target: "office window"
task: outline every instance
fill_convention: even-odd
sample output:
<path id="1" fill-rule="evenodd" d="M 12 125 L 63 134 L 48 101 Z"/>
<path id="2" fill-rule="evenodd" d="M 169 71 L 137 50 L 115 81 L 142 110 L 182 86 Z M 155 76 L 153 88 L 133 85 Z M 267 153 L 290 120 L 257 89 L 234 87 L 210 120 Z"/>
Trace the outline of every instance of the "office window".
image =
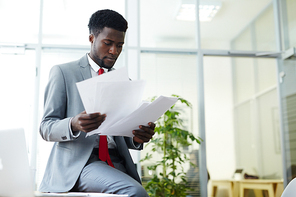
<path id="1" fill-rule="evenodd" d="M 88 37 L 89 33 L 88 26 L 89 19 L 94 12 L 101 9 L 112 9 L 118 12 L 124 16 L 125 14 L 125 1 L 121 0 L 110 0 L 106 1 L 102 0 L 75 1 L 66 0 L 62 1 L 58 0 L 44 0 L 44 6 L 43 29 L 43 44 L 53 44 L 80 45 L 89 45 Z"/>
<path id="2" fill-rule="evenodd" d="M 160 95 L 169 96 L 172 94 L 178 94 L 191 102 L 195 103 L 197 97 L 196 92 L 196 88 L 197 74 L 195 63 L 196 65 L 196 57 L 193 55 L 184 55 L 180 54 L 176 55 L 166 54 L 158 54 L 142 53 L 141 57 L 140 78 L 148 81 L 144 97 L 148 98 L 152 96 L 156 96 Z"/>
<path id="3" fill-rule="evenodd" d="M 295 138 L 296 134 L 295 113 L 296 99 L 296 90 L 295 86 L 296 80 L 296 63 L 295 58 L 288 58 L 290 59 L 279 60 L 279 71 L 281 83 L 280 84 L 280 96 L 282 107 L 283 137 L 283 142 L 285 146 L 285 156 L 283 160 L 285 167 L 286 171 L 284 172 L 287 177 L 287 182 L 291 181 L 296 175 L 296 150 L 295 146 L 296 142 Z M 283 51 L 296 46 L 296 39 L 294 35 L 296 30 L 296 15 L 294 11 L 296 6 L 296 2 L 293 0 L 284 0 L 280 2 L 282 10 L 281 15 L 283 26 L 282 32 L 283 38 Z"/>
<path id="4" fill-rule="evenodd" d="M 243 168 L 245 173 L 258 176 L 263 179 L 278 179 L 282 178 L 282 168 L 280 147 L 278 105 L 275 68 L 276 60 L 263 58 L 241 58 L 219 57 L 204 57 L 204 77 L 205 99 L 205 112 L 207 151 L 207 166 L 212 180 L 231 179 L 236 168 Z M 263 77 L 261 73 L 266 73 L 267 77 Z"/>
<path id="5" fill-rule="evenodd" d="M 209 57 L 205 56 L 203 59 L 204 63 L 204 93 L 205 107 L 204 105 L 205 113 L 206 142 L 207 158 L 207 168 L 212 180 L 230 179 L 232 176 L 235 169 L 235 145 L 233 129 L 233 96 L 232 81 L 233 83 L 232 75 L 231 58 L 227 57 Z"/>
<path id="6" fill-rule="evenodd" d="M 40 0 L 28 0 L 24 1 L 14 0 L 1 0 L 0 3 L 0 43 L 37 43 L 38 39 L 39 23 L 39 11 L 40 3 L 39 5 Z"/>
<path id="7" fill-rule="evenodd" d="M 1 108 L 0 119 L 2 120 L 0 126 L 0 130 L 4 129 L 19 128 L 24 128 L 25 132 L 26 139 L 29 155 L 31 151 L 32 136 L 33 132 L 33 117 L 35 90 L 35 78 L 36 74 L 35 63 L 35 51 L 30 51 L 26 50 L 23 54 L 0 54 L 0 85 L 1 95 L 0 110 Z"/>
<path id="8" fill-rule="evenodd" d="M 261 177 L 267 179 L 280 179 L 283 177 L 281 157 L 282 157 L 281 151 L 280 140 L 279 110 L 278 105 L 277 89 L 274 89 L 258 97 L 258 120 L 260 132 L 259 141 L 259 147 L 261 151 L 259 153 L 259 157 L 263 159 L 260 160 L 262 167 Z"/>
<path id="9" fill-rule="evenodd" d="M 256 92 L 258 93 L 267 89 L 271 87 L 276 86 L 277 82 L 276 62 L 274 59 L 266 59 L 258 58 L 260 59 L 255 59 L 255 64 L 257 65 L 255 69 L 256 74 L 258 79 L 259 79 L 257 82 Z"/>
<path id="10" fill-rule="evenodd" d="M 234 102 L 234 131 L 236 142 L 236 156 L 237 166 L 244 168 L 246 173 L 256 175 L 263 179 L 278 179 L 282 178 L 282 165 L 280 160 L 281 158 L 279 130 L 278 102 L 276 80 L 276 60 L 272 59 L 265 59 L 261 58 L 255 59 L 247 58 L 233 58 L 233 79 Z"/>
<path id="11" fill-rule="evenodd" d="M 233 69 L 233 84 L 235 93 L 234 96 L 235 102 L 238 103 L 242 102 L 248 99 L 255 93 L 254 78 L 254 59 L 250 58 L 237 58 L 233 59 L 234 66 Z"/>
<path id="12" fill-rule="evenodd" d="M 257 168 L 258 161 L 256 137 L 256 132 L 254 122 L 251 105 L 252 105 L 251 101 L 248 101 L 240 105 L 235 108 L 234 116 L 235 136 L 235 142 L 236 164 L 237 168 L 243 168 L 246 173 L 254 175 L 258 175 L 258 166 Z"/>
<path id="13" fill-rule="evenodd" d="M 141 53 L 140 79 L 148 81 L 147 82 L 144 94 L 144 99 L 150 100 L 154 96 L 161 96 L 159 95 L 170 96 L 175 94 L 189 101 L 192 105 L 192 109 L 184 109 L 181 117 L 184 121 L 184 127 L 191 132 L 197 137 L 198 136 L 197 113 L 197 81 L 196 58 L 194 55 L 170 54 L 163 54 L 145 53 Z M 184 147 L 183 152 L 188 154 L 188 159 L 191 153 L 198 152 L 199 144 L 195 144 L 190 147 Z M 147 146 L 144 150 L 141 151 L 141 159 L 151 150 L 151 146 Z M 185 172 L 190 169 L 189 163 L 184 166 Z M 150 163 L 144 162 L 140 164 L 145 168 Z M 156 172 L 159 173 L 161 169 L 159 167 Z M 147 176 L 144 171 L 143 177 Z M 177 169 L 181 169 L 181 166 L 178 166 Z M 160 154 L 156 157 L 160 159 Z M 198 178 L 198 175 L 194 176 Z"/>
<path id="14" fill-rule="evenodd" d="M 276 86 L 276 61 L 273 59 L 263 59 L 257 58 L 259 59 L 245 58 L 236 58 L 232 60 L 235 65 L 233 68 L 234 78 L 235 102 L 238 103 L 243 102 L 251 97 L 256 93 L 258 93 L 272 87 Z"/>
<path id="15" fill-rule="evenodd" d="M 257 97 L 235 107 L 235 124 L 236 148 L 237 166 L 244 168 L 246 173 L 256 175 L 263 179 L 282 179 L 282 168 L 280 144 L 279 122 L 277 96 L 276 89 L 273 89 Z"/>

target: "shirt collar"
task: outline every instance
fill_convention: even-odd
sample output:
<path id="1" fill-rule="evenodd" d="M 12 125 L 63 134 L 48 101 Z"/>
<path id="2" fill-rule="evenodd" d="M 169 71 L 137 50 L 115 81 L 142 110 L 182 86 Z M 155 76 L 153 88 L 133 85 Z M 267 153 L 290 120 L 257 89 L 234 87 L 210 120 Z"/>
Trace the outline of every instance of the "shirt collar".
<path id="1" fill-rule="evenodd" d="M 97 64 L 90 58 L 89 54 L 87 54 L 88 60 L 89 63 L 92 69 L 97 73 L 100 68 L 104 69 L 104 72 L 108 72 L 108 69 L 103 68 L 101 67 Z"/>

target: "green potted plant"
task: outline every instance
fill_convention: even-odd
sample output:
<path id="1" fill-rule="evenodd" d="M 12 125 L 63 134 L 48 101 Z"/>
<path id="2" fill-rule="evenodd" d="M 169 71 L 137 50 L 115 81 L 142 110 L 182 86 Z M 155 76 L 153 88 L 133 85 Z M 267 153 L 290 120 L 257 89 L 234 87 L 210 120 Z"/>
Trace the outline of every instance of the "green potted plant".
<path id="1" fill-rule="evenodd" d="M 201 141 L 200 137 L 196 137 L 190 132 L 183 129 L 182 123 L 183 121 L 180 117 L 181 112 L 177 109 L 176 104 L 181 103 L 185 107 L 191 108 L 193 106 L 188 101 L 176 95 L 171 95 L 178 98 L 177 103 L 164 113 L 164 115 L 157 120 L 155 130 L 156 134 L 150 142 L 145 146 L 152 146 L 150 152 L 145 155 L 141 162 L 147 161 L 151 161 L 156 152 L 161 153 L 161 159 L 152 165 L 148 166 L 148 170 L 154 171 L 158 168 L 161 172 L 155 175 L 146 183 L 145 188 L 150 197 L 170 197 L 174 196 L 181 197 L 185 197 L 190 189 L 186 175 L 183 167 L 185 163 L 190 163 L 190 165 L 195 165 L 189 161 L 189 157 L 182 151 L 183 147 L 187 147 L 195 143 L 200 143 Z"/>

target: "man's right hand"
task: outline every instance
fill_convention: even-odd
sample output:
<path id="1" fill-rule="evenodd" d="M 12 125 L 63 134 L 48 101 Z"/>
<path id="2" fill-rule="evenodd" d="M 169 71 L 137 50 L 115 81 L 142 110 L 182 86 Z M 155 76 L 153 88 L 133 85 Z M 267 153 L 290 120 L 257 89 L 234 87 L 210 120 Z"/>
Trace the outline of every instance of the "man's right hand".
<path id="1" fill-rule="evenodd" d="M 74 117 L 71 121 L 71 126 L 72 132 L 81 131 L 86 132 L 86 133 L 96 129 L 101 125 L 104 120 L 105 120 L 106 116 L 105 114 L 98 113 L 86 114 L 86 112 L 84 111 Z"/>

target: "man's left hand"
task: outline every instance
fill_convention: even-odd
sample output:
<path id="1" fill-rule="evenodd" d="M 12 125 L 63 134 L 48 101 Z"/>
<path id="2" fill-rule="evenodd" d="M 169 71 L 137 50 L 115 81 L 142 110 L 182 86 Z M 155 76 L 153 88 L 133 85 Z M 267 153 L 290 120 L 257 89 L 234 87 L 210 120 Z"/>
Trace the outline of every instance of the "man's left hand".
<path id="1" fill-rule="evenodd" d="M 134 130 L 133 133 L 134 135 L 133 140 L 138 143 L 140 143 L 149 142 L 152 137 L 155 133 L 154 131 L 155 127 L 155 124 L 153 122 L 149 122 L 147 126 L 140 125 L 139 128 L 141 129 L 137 130 Z"/>

